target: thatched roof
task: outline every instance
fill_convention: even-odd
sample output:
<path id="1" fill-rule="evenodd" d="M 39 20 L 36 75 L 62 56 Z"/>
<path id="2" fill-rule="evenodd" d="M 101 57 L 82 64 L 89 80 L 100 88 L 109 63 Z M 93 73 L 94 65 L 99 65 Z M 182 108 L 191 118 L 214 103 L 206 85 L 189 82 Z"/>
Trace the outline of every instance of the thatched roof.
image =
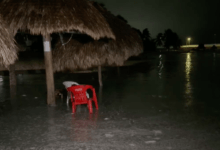
<path id="1" fill-rule="evenodd" d="M 57 43 L 53 52 L 53 59 L 54 71 L 60 71 L 80 69 L 85 69 L 101 65 L 111 65 L 122 66 L 125 60 L 132 56 L 138 55 L 143 52 L 143 44 L 141 39 L 138 33 L 133 29 L 125 22 L 116 17 L 105 9 L 95 3 L 96 8 L 101 12 L 106 19 L 113 31 L 116 37 L 116 40 L 107 40 L 91 41 L 86 43 L 82 43 L 75 39 L 72 39 L 69 43 L 62 47 L 61 41 Z"/>
<path id="2" fill-rule="evenodd" d="M 5 27 L 7 27 L 5 23 L 2 19 L 1 14 L 0 17 L 0 64 L 5 66 L 7 69 L 9 65 L 14 63 L 17 58 L 17 48 L 15 44 L 14 37 L 13 39 L 13 34 Z"/>
<path id="3" fill-rule="evenodd" d="M 0 12 L 3 16 L 4 20 L 6 20 L 15 34 L 18 29 L 25 30 L 29 30 L 31 34 L 39 34 L 43 35 L 50 34 L 54 32 L 70 31 L 75 30 L 87 34 L 95 39 L 98 39 L 102 37 L 115 38 L 108 24 L 105 19 L 100 13 L 92 4 L 92 3 L 87 0 L 2 0 L 0 7 L 1 7 Z"/>

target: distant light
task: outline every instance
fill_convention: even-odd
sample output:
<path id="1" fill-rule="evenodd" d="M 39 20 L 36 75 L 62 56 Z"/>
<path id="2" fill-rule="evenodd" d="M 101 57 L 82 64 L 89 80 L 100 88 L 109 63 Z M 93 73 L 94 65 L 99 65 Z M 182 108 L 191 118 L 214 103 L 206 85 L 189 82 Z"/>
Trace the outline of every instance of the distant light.
<path id="1" fill-rule="evenodd" d="M 191 38 L 189 36 L 186 41 L 186 46 L 188 42 L 188 45 L 190 45 Z"/>

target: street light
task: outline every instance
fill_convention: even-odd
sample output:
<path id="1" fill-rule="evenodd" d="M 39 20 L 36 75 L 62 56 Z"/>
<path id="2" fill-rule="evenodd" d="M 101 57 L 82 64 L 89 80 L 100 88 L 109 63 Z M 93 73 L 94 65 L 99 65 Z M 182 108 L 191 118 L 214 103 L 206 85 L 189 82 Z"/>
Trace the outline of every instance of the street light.
<path id="1" fill-rule="evenodd" d="M 191 38 L 189 38 L 191 37 L 187 38 L 187 40 L 190 46 L 190 44 Z"/>

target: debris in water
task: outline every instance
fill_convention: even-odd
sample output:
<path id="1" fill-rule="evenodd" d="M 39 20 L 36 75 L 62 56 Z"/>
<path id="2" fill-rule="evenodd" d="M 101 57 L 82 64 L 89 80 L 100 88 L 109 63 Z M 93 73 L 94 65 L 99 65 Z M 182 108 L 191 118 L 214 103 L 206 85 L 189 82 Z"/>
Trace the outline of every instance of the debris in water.
<path id="1" fill-rule="evenodd" d="M 135 144 L 131 143 L 131 144 L 128 145 L 132 146 L 137 146 Z"/>
<path id="2" fill-rule="evenodd" d="M 104 120 L 109 120 L 109 118 L 104 118 Z"/>
<path id="3" fill-rule="evenodd" d="M 21 96 L 26 97 L 26 95 L 24 94 Z"/>
<path id="4" fill-rule="evenodd" d="M 127 120 L 127 118 L 122 118 L 122 120 Z"/>
<path id="5" fill-rule="evenodd" d="M 157 142 L 153 140 L 151 141 L 145 141 L 146 144 L 155 144 Z"/>
<path id="6" fill-rule="evenodd" d="M 35 97 L 36 100 L 38 97 Z"/>
<path id="7" fill-rule="evenodd" d="M 156 136 L 162 134 L 162 131 L 158 130 L 153 130 L 153 131 L 155 135 Z"/>
<path id="8" fill-rule="evenodd" d="M 108 133 L 104 135 L 108 138 L 110 138 L 114 137 L 114 135 L 110 133 Z"/>

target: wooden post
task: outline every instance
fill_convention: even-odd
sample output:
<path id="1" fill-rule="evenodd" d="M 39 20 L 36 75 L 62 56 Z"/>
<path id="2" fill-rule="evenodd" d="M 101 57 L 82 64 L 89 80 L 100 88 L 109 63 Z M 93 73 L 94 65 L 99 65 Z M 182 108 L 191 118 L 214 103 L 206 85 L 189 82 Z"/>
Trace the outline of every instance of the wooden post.
<path id="1" fill-rule="evenodd" d="M 9 66 L 9 73 L 10 83 L 10 87 L 12 85 L 16 85 L 17 81 L 16 78 L 15 65 L 16 64 L 13 64 Z"/>
<path id="2" fill-rule="evenodd" d="M 55 95 L 54 78 L 53 74 L 52 59 L 52 55 L 51 48 L 50 35 L 47 35 L 43 37 L 44 49 L 44 56 L 45 62 L 46 76 L 47 92 L 47 104 L 53 106 L 55 106 Z"/>
<path id="3" fill-rule="evenodd" d="M 98 66 L 98 72 L 99 84 L 101 86 L 103 86 L 102 81 L 102 75 L 101 70 L 101 66 Z"/>
<path id="4" fill-rule="evenodd" d="M 17 102 L 16 101 L 16 82 L 17 84 L 16 75 L 15 68 L 15 64 L 13 64 L 9 66 L 9 78 L 10 82 L 9 80 L 10 84 L 9 82 L 10 86 L 10 97 L 11 101 L 10 99 L 12 105 L 16 107 Z"/>

